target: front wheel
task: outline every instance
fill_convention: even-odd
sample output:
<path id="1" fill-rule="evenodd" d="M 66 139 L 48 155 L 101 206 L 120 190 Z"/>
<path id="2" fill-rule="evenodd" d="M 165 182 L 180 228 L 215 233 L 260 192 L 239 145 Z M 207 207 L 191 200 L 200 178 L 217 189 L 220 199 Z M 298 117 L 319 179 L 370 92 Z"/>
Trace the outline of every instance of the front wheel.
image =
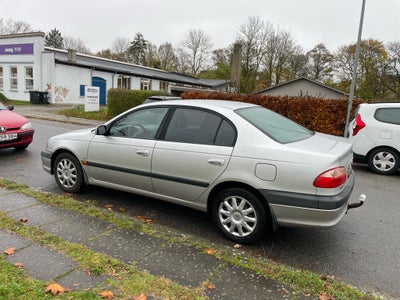
<path id="1" fill-rule="evenodd" d="M 395 173 L 399 169 L 400 163 L 400 158 L 397 152 L 390 148 L 380 148 L 373 150 L 369 156 L 368 161 L 368 165 L 371 170 L 376 173 L 384 175 L 391 175 Z"/>
<path id="2" fill-rule="evenodd" d="M 54 176 L 56 181 L 60 188 L 66 192 L 71 193 L 77 193 L 81 191 L 84 187 L 84 183 L 83 174 L 82 168 L 79 162 L 75 156 L 69 153 L 60 153 L 56 158 L 54 164 Z"/>
<path id="3" fill-rule="evenodd" d="M 262 234 L 266 234 L 268 217 L 269 215 L 259 200 L 253 193 L 241 188 L 228 188 L 218 193 L 213 204 L 212 213 L 214 222 L 221 233 L 229 239 L 237 243 L 243 244 L 259 242 Z"/>

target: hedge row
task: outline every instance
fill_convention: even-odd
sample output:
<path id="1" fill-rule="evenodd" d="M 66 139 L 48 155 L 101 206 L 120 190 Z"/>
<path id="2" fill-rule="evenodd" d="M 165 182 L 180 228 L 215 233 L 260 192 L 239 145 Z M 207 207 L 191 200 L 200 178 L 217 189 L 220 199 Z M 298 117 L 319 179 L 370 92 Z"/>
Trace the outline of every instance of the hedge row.
<path id="1" fill-rule="evenodd" d="M 348 100 L 338 99 L 326 99 L 310 97 L 280 97 L 265 95 L 248 95 L 227 93 L 215 92 L 186 92 L 180 96 L 185 99 L 206 99 L 229 100 L 246 102 L 260 105 L 278 113 L 298 123 L 311 130 L 315 131 L 339 136 L 343 136 L 346 120 L 346 116 L 348 104 Z M 351 113 L 352 117 L 356 108 L 359 104 L 366 101 L 354 99 Z"/>
<path id="2" fill-rule="evenodd" d="M 107 99 L 108 117 L 112 118 L 125 111 L 131 108 L 141 104 L 149 97 L 159 95 L 166 96 L 167 94 L 166 92 L 158 91 L 131 90 L 113 89 L 109 89 L 107 95 Z"/>

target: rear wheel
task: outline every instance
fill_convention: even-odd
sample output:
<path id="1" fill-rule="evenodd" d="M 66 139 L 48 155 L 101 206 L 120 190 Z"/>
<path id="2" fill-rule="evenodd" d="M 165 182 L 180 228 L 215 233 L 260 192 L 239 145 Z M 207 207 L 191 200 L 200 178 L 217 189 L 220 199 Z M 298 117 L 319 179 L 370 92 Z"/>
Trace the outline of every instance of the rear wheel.
<path id="1" fill-rule="evenodd" d="M 266 234 L 268 216 L 269 216 L 264 207 L 253 193 L 241 188 L 228 188 L 218 193 L 213 204 L 213 209 L 212 213 L 214 222 L 221 233 L 226 237 L 234 242 L 242 244 L 259 242 L 262 234 Z"/>
<path id="2" fill-rule="evenodd" d="M 56 181 L 60 188 L 66 192 L 71 193 L 77 193 L 81 191 L 84 187 L 83 172 L 81 166 L 79 162 L 75 156 L 69 153 L 60 153 L 56 158 L 54 164 L 54 176 Z"/>
<path id="3" fill-rule="evenodd" d="M 376 173 L 384 175 L 391 175 L 395 173 L 399 169 L 400 163 L 400 158 L 398 153 L 394 149 L 383 147 L 385 148 L 379 148 L 372 151 L 368 158 L 368 165 L 371 170 Z"/>

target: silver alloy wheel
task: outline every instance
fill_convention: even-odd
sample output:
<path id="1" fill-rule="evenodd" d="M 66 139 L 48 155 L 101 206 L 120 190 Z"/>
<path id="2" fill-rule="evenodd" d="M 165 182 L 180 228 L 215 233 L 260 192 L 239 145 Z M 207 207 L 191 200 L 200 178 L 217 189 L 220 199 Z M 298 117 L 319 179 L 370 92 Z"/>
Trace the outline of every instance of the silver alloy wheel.
<path id="1" fill-rule="evenodd" d="M 239 196 L 229 196 L 222 201 L 219 206 L 218 213 L 219 218 L 221 224 L 226 231 L 235 236 L 240 237 L 245 237 L 253 233 L 256 228 L 258 220 L 256 210 L 250 202 L 244 198 Z"/>
<path id="2" fill-rule="evenodd" d="M 70 160 L 66 158 L 63 158 L 58 162 L 56 171 L 57 173 L 57 177 L 60 184 L 66 188 L 71 188 L 75 186 L 77 182 L 77 169 L 74 163 Z"/>
<path id="3" fill-rule="evenodd" d="M 396 159 L 392 153 L 386 151 L 382 151 L 375 154 L 372 161 L 375 168 L 380 171 L 385 172 L 387 172 L 394 168 L 394 167 L 396 163 Z"/>

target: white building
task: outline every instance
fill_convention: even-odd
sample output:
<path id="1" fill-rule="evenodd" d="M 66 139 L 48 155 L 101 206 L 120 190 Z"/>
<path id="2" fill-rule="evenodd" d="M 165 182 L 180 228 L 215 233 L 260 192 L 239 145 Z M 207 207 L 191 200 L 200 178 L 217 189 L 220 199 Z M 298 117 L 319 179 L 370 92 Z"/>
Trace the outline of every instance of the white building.
<path id="1" fill-rule="evenodd" d="M 45 34 L 41 32 L 5 35 L 0 36 L 0 90 L 8 99 L 31 101 L 30 92 L 36 91 L 48 93 L 50 103 L 70 104 L 84 104 L 84 86 L 98 86 L 100 90 L 100 104 L 107 104 L 107 90 L 111 88 L 142 90 L 165 91 L 174 96 L 179 95 L 182 91 L 193 90 L 209 90 L 226 91 L 228 82 L 224 80 L 206 80 L 180 74 L 167 72 L 157 69 L 145 67 L 77 53 L 73 50 L 64 50 L 45 47 Z"/>

